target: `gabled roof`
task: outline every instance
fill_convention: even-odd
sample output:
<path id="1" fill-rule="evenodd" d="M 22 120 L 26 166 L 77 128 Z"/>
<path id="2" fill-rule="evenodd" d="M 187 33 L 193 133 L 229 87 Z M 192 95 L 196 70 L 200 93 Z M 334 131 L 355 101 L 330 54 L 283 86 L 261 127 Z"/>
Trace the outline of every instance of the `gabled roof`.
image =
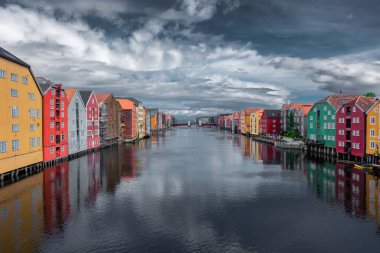
<path id="1" fill-rule="evenodd" d="M 80 94 L 84 103 L 85 103 L 86 106 L 90 98 L 93 91 L 79 91 Z"/>
<path id="2" fill-rule="evenodd" d="M 313 103 L 292 103 L 291 106 L 291 108 L 296 109 L 300 109 L 304 107 L 309 107 L 310 109 L 313 105 Z"/>
<path id="3" fill-rule="evenodd" d="M 77 90 L 78 89 L 71 88 L 73 89 L 65 89 L 66 96 L 67 96 L 68 103 L 69 105 L 71 101 Z"/>
<path id="4" fill-rule="evenodd" d="M 250 114 L 255 112 L 257 109 L 249 108 L 245 109 L 243 109 L 242 112 L 246 115 L 250 115 Z"/>
<path id="5" fill-rule="evenodd" d="M 316 104 L 318 104 L 326 102 L 330 104 L 336 110 L 341 106 L 346 103 L 359 97 L 359 95 L 351 95 L 341 94 L 337 94 L 335 95 L 331 95 L 324 98 L 315 103 Z"/>
<path id="6" fill-rule="evenodd" d="M 44 95 L 47 91 L 48 89 L 55 85 L 54 84 L 54 83 L 47 79 L 43 77 L 36 77 L 36 81 L 37 81 Z"/>
<path id="7" fill-rule="evenodd" d="M 354 100 L 349 101 L 353 103 L 357 106 L 364 112 L 366 113 L 375 103 L 376 102 L 376 98 L 372 98 L 363 96 L 360 96 Z"/>
<path id="8" fill-rule="evenodd" d="M 308 107 L 303 107 L 301 108 L 302 112 L 303 115 L 306 116 L 307 116 L 312 107 L 312 106 Z"/>
<path id="9" fill-rule="evenodd" d="M 113 94 L 107 93 L 95 93 L 95 95 L 97 99 L 99 104 L 105 101 L 108 97 L 112 95 Z"/>
<path id="10" fill-rule="evenodd" d="M 132 97 L 116 97 L 116 99 L 127 99 L 131 101 L 136 104 L 137 107 L 138 105 L 143 103 L 142 102 Z"/>
<path id="11" fill-rule="evenodd" d="M 283 104 L 281 109 L 287 110 L 290 109 L 290 105 L 292 104 L 289 103 L 285 103 L 287 104 Z"/>
<path id="12" fill-rule="evenodd" d="M 123 110 L 129 110 L 133 109 L 133 108 L 135 104 L 134 102 L 128 99 L 124 98 L 117 98 L 116 100 L 118 101 Z"/>
<path id="13" fill-rule="evenodd" d="M 281 111 L 281 110 L 265 109 L 263 113 L 264 114 L 265 114 L 267 118 L 276 118 L 280 117 Z"/>
<path id="14" fill-rule="evenodd" d="M 13 62 L 21 65 L 30 69 L 31 67 L 31 66 L 14 55 L 7 51 L 1 47 L 0 48 L 0 57 L 4 58 Z"/>
<path id="15" fill-rule="evenodd" d="M 258 109 L 254 112 L 250 114 L 252 115 L 253 114 L 257 115 L 257 117 L 261 117 L 264 111 L 264 109 Z"/>

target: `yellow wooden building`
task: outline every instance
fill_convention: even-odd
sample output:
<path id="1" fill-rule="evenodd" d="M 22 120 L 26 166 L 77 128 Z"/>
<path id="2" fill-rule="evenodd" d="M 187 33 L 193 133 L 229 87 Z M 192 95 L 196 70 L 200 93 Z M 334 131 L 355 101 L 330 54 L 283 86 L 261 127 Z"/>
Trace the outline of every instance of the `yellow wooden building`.
<path id="1" fill-rule="evenodd" d="M 241 121 L 240 122 L 241 126 L 241 130 L 240 130 L 242 134 L 247 135 L 245 134 L 250 134 L 250 117 L 251 113 L 253 113 L 258 109 L 245 109 L 240 112 L 241 117 Z"/>
<path id="2" fill-rule="evenodd" d="M 380 142 L 380 101 L 376 101 L 372 106 L 367 112 L 366 127 L 366 155 L 369 155 L 374 162 L 375 158 L 376 157 L 380 157 L 380 152 L 379 148 Z"/>
<path id="3" fill-rule="evenodd" d="M 36 82 L 30 66 L 12 54 L 0 47 L 0 93 L 1 97 L 0 110 L 0 174 L 6 173 L 26 166 L 41 162 L 43 160 L 42 139 L 42 94 L 39 87 Z"/>
<path id="4" fill-rule="evenodd" d="M 256 136 L 260 134 L 260 127 L 259 123 L 264 111 L 263 109 L 259 109 L 255 111 L 257 112 L 251 113 L 250 118 L 251 131 L 251 135 Z"/>

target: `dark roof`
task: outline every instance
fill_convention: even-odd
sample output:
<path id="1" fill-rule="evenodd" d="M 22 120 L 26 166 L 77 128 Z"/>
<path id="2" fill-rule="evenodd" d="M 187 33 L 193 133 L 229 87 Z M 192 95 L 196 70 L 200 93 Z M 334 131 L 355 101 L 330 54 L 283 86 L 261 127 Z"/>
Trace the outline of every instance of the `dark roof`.
<path id="1" fill-rule="evenodd" d="M 350 101 L 358 98 L 360 96 L 356 95 L 338 94 L 334 94 L 336 95 L 331 95 L 324 98 L 315 103 L 318 104 L 326 102 L 330 104 L 336 110 L 341 106 L 346 103 Z"/>
<path id="2" fill-rule="evenodd" d="M 79 91 L 80 94 L 84 103 L 85 103 L 86 106 L 90 97 L 91 97 L 92 91 Z"/>
<path id="3" fill-rule="evenodd" d="M 282 110 L 264 110 L 263 114 L 265 114 L 267 118 L 275 118 L 280 117 L 281 111 Z"/>
<path id="4" fill-rule="evenodd" d="M 31 68 L 31 66 L 20 59 L 14 55 L 7 51 L 1 47 L 0 48 L 0 57 L 2 57 L 11 61 L 15 63 L 19 64 L 28 68 Z"/>
<path id="5" fill-rule="evenodd" d="M 36 77 L 36 81 L 37 81 L 40 87 L 44 94 L 47 90 L 54 85 L 54 83 L 47 79 L 43 77 Z"/>

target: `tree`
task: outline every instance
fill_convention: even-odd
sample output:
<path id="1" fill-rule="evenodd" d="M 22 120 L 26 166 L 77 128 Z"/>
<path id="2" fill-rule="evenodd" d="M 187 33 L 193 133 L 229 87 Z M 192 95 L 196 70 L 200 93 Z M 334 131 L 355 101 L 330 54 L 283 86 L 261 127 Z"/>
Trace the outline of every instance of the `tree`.
<path id="1" fill-rule="evenodd" d="M 367 93 L 363 94 L 363 96 L 370 97 L 376 97 L 376 94 L 373 92 L 365 92 Z"/>

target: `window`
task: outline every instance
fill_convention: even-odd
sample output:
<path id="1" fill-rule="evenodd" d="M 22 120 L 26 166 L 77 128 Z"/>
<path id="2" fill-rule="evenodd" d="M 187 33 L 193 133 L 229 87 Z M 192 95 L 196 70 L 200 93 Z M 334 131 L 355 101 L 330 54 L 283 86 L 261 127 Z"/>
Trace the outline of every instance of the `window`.
<path id="1" fill-rule="evenodd" d="M 88 126 L 92 124 L 92 121 L 91 120 L 87 120 L 87 124 Z"/>
<path id="2" fill-rule="evenodd" d="M 84 136 L 84 132 L 86 131 L 81 131 L 81 136 Z"/>
<path id="3" fill-rule="evenodd" d="M 36 131 L 37 129 L 37 125 L 35 124 L 30 124 L 30 131 Z"/>
<path id="4" fill-rule="evenodd" d="M 370 123 L 371 125 L 375 125 L 376 121 L 376 118 L 373 116 L 371 116 L 370 119 Z"/>
<path id="5" fill-rule="evenodd" d="M 64 110 L 64 101 L 61 101 L 61 109 Z"/>
<path id="6" fill-rule="evenodd" d="M 7 142 L 5 141 L 0 141 L 0 153 L 6 153 L 7 151 Z"/>
<path id="7" fill-rule="evenodd" d="M 95 122 L 96 127 L 97 126 L 99 125 L 99 121 L 97 119 Z"/>
<path id="8" fill-rule="evenodd" d="M 375 129 L 370 129 L 370 135 L 371 137 L 375 137 Z"/>
<path id="9" fill-rule="evenodd" d="M 333 134 L 332 139 L 332 141 L 335 141 L 335 136 Z"/>
<path id="10" fill-rule="evenodd" d="M 370 141 L 370 149 L 375 149 L 375 142 L 374 141 Z"/>
<path id="11" fill-rule="evenodd" d="M 64 111 L 61 112 L 61 116 L 63 119 L 64 115 Z"/>
<path id="12" fill-rule="evenodd" d="M 50 148 L 50 154 L 54 154 L 54 148 Z"/>
<path id="13" fill-rule="evenodd" d="M 327 106 L 324 106 L 324 111 L 327 111 Z"/>
<path id="14" fill-rule="evenodd" d="M 324 120 L 327 120 L 327 115 L 324 115 Z"/>
<path id="15" fill-rule="evenodd" d="M 313 120 L 313 116 L 310 116 L 310 120 Z"/>
<path id="16" fill-rule="evenodd" d="M 344 113 L 345 111 L 344 107 L 342 107 L 341 112 Z"/>
<path id="17" fill-rule="evenodd" d="M 329 134 L 328 139 L 329 140 L 331 140 L 331 136 Z"/>
<path id="18" fill-rule="evenodd" d="M 356 107 L 354 106 L 352 111 L 355 112 L 356 112 Z"/>
<path id="19" fill-rule="evenodd" d="M 50 135 L 50 142 L 54 142 L 54 135 Z"/>
<path id="20" fill-rule="evenodd" d="M 6 78 L 6 71 L 1 69 L 0 70 L 0 78 Z"/>
<path id="21" fill-rule="evenodd" d="M 30 138 L 30 147 L 32 148 L 36 147 L 36 143 L 35 140 L 36 142 L 35 138 Z"/>
<path id="22" fill-rule="evenodd" d="M 35 94 L 33 93 L 29 93 L 29 100 L 35 100 Z"/>
<path id="23" fill-rule="evenodd" d="M 61 140 L 64 141 L 65 139 L 65 135 L 63 133 L 61 136 Z"/>
<path id="24" fill-rule="evenodd" d="M 91 103 L 94 104 L 94 99 L 93 100 L 92 98 Z"/>
<path id="25" fill-rule="evenodd" d="M 64 128 L 64 122 L 61 122 L 61 128 Z"/>
<path id="26" fill-rule="evenodd" d="M 88 136 L 92 135 L 92 131 L 90 130 L 88 130 L 88 134 L 87 132 Z"/>
<path id="27" fill-rule="evenodd" d="M 99 135 L 99 130 L 95 130 L 95 135 Z"/>
<path id="28" fill-rule="evenodd" d="M 325 135 L 323 135 L 323 140 L 326 140 L 327 138 L 327 136 Z"/>
<path id="29" fill-rule="evenodd" d="M 50 117 L 54 117 L 54 110 L 50 110 Z"/>
<path id="30" fill-rule="evenodd" d="M 39 120 L 41 116 L 41 112 L 40 109 L 37 109 L 37 117 Z"/>
<path id="31" fill-rule="evenodd" d="M 378 108 L 375 108 L 374 112 L 375 110 L 375 113 L 378 113 Z"/>
<path id="32" fill-rule="evenodd" d="M 23 78 L 22 76 L 22 83 L 24 84 L 28 84 L 28 78 L 24 76 Z"/>
<path id="33" fill-rule="evenodd" d="M 16 140 L 12 140 L 12 150 L 14 151 L 19 150 L 19 141 L 17 138 Z"/>
<path id="34" fill-rule="evenodd" d="M 328 125 L 327 129 L 331 129 L 331 123 L 328 123 Z"/>
<path id="35" fill-rule="evenodd" d="M 331 118 L 333 120 L 335 120 L 336 116 L 334 115 L 332 115 Z"/>
<path id="36" fill-rule="evenodd" d="M 55 89 L 52 89 L 52 95 L 55 95 L 56 94 Z"/>
<path id="37" fill-rule="evenodd" d="M 61 151 L 64 151 L 64 146 L 61 146 L 60 150 L 61 148 Z"/>
<path id="38" fill-rule="evenodd" d="M 18 75 L 13 73 L 11 73 L 11 80 L 15 82 L 18 82 Z"/>
<path id="39" fill-rule="evenodd" d="M 34 109 L 29 109 L 30 118 L 35 118 L 36 110 Z"/>
<path id="40" fill-rule="evenodd" d="M 332 129 L 335 129 L 335 123 L 332 123 Z"/>
<path id="41" fill-rule="evenodd" d="M 40 137 L 37 137 L 37 146 L 41 146 L 41 141 Z"/>
<path id="42" fill-rule="evenodd" d="M 331 115 L 331 110 L 329 110 L 328 113 L 328 115 Z"/>
<path id="43" fill-rule="evenodd" d="M 50 99 L 50 105 L 54 105 L 54 99 Z"/>
<path id="44" fill-rule="evenodd" d="M 324 129 L 327 129 L 327 123 L 325 121 L 324 125 Z"/>
<path id="45" fill-rule="evenodd" d="M 19 111 L 17 106 L 12 106 L 11 109 L 11 113 L 13 118 L 15 118 L 19 117 Z"/>
<path id="46" fill-rule="evenodd" d="M 54 122 L 50 122 L 50 128 L 54 128 Z"/>
<path id="47" fill-rule="evenodd" d="M 12 97 L 18 97 L 18 90 L 14 89 L 11 89 L 10 93 Z"/>
<path id="48" fill-rule="evenodd" d="M 19 132 L 19 125 L 17 124 L 13 124 L 12 127 L 12 132 Z"/>

